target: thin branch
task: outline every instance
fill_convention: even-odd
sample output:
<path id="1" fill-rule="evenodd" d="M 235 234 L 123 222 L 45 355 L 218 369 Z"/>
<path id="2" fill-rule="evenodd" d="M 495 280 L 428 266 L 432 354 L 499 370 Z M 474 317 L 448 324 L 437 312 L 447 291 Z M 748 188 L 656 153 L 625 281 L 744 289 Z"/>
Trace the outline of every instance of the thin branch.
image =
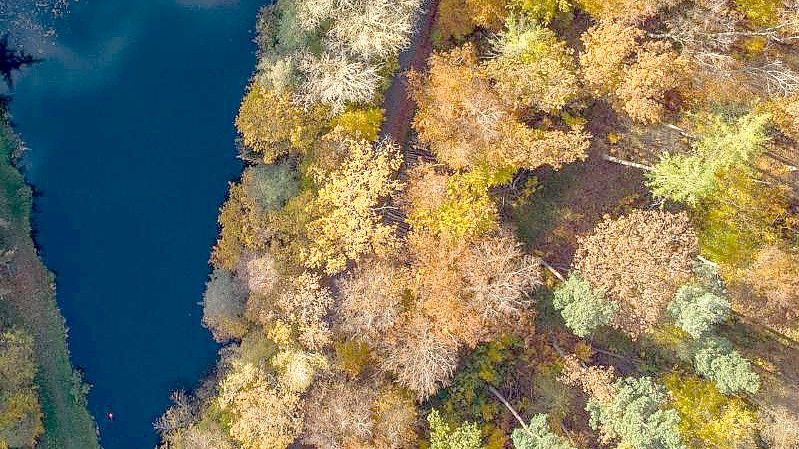
<path id="1" fill-rule="evenodd" d="M 622 165 L 636 168 L 647 171 L 653 171 L 654 167 L 646 165 L 624 160 L 616 158 L 607 154 L 603 154 L 602 159 Z"/>
<path id="2" fill-rule="evenodd" d="M 564 283 L 565 279 L 563 275 L 546 261 L 542 259 L 540 259 L 541 264 L 546 268 L 558 279 Z"/>

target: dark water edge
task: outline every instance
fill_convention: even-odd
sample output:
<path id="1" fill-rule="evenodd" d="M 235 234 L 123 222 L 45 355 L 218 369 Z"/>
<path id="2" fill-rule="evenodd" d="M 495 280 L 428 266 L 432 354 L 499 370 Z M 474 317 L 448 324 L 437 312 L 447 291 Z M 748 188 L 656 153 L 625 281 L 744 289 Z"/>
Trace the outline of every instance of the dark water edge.
<path id="1" fill-rule="evenodd" d="M 73 362 L 94 386 L 89 396 L 89 408 L 99 424 L 102 445 L 108 449 L 153 447 L 157 440 L 151 424 L 168 404 L 170 390 L 193 387 L 214 362 L 217 347 L 201 324 L 200 298 L 208 271 L 208 252 L 215 239 L 217 210 L 225 195 L 228 181 L 238 176 L 241 167 L 235 156 L 233 118 L 254 62 L 252 32 L 259 1 L 181 2 L 176 0 L 140 1 L 82 1 L 56 26 L 58 33 L 46 61 L 18 77 L 11 109 L 15 123 L 29 150 L 26 160 L 26 178 L 36 189 L 33 219 L 36 241 L 45 264 L 56 273 L 58 300 L 67 323 Z"/>

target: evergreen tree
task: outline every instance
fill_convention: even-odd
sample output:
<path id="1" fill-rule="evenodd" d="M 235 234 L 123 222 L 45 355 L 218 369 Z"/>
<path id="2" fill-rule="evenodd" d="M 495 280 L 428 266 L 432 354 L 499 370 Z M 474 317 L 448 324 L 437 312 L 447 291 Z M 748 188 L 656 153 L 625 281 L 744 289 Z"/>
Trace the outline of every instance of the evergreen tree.
<path id="1" fill-rule="evenodd" d="M 596 397 L 590 398 L 585 409 L 590 413 L 590 424 L 592 428 L 600 430 L 605 441 L 617 440 L 620 447 L 628 447 L 634 449 L 686 449 L 682 443 L 678 426 L 680 419 L 676 411 L 665 407 L 667 396 L 665 388 L 657 384 L 649 377 L 638 378 L 628 377 L 617 380 L 614 386 L 616 391 L 609 400 L 602 400 Z"/>
<path id="2" fill-rule="evenodd" d="M 547 414 L 537 414 L 531 420 L 527 429 L 519 428 L 514 429 L 512 433 L 512 439 L 515 449 L 575 449 L 566 439 L 551 432 L 547 426 Z"/>
<path id="3" fill-rule="evenodd" d="M 555 289 L 553 297 L 553 306 L 560 311 L 566 325 L 576 335 L 580 337 L 587 337 L 598 327 L 610 324 L 619 308 L 618 302 L 605 299 L 604 290 L 592 288 L 589 283 L 576 273 L 571 273 L 566 281 Z"/>
<path id="4" fill-rule="evenodd" d="M 743 391 L 753 394 L 760 389 L 760 378 L 753 372 L 750 362 L 741 356 L 739 352 L 733 349 L 731 343 L 722 337 L 710 336 L 698 341 L 692 356 L 697 373 L 713 381 L 720 392 L 727 394 Z"/>
<path id="5" fill-rule="evenodd" d="M 674 299 L 667 309 L 669 313 L 675 320 L 678 326 L 693 337 L 698 338 L 707 332 L 716 324 L 720 323 L 729 316 L 730 305 L 728 301 L 722 297 L 710 292 L 698 285 L 690 284 L 681 287 L 676 294 Z"/>

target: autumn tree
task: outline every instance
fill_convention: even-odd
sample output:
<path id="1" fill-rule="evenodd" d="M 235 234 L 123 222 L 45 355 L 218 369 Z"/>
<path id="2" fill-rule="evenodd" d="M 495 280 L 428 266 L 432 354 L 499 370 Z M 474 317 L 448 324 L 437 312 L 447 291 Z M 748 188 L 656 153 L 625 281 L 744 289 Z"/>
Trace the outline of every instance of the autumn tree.
<path id="1" fill-rule="evenodd" d="M 690 278 L 694 259 L 697 252 L 697 238 L 685 213 L 674 214 L 663 211 L 648 211 L 636 210 L 628 215 L 615 219 L 607 218 L 596 226 L 592 234 L 581 238 L 575 256 L 574 267 L 592 287 L 604 290 L 609 300 L 615 301 L 621 306 L 613 324 L 633 336 L 638 336 L 660 322 L 667 306 L 679 286 Z"/>
<path id="2" fill-rule="evenodd" d="M 239 113 L 236 119 L 236 125 L 242 137 L 242 143 L 248 148 L 261 155 L 264 162 L 268 164 L 273 162 L 282 155 L 292 150 L 304 150 L 310 145 L 319 131 L 318 121 L 314 120 L 309 113 L 293 104 L 288 94 L 271 91 L 255 83 L 249 89 L 242 102 Z"/>
<path id="3" fill-rule="evenodd" d="M 352 380 L 335 378 L 317 383 L 309 394 L 307 401 L 306 417 L 302 440 L 306 444 L 316 447 L 336 448 L 364 446 L 372 437 L 374 425 L 371 414 L 371 406 L 375 398 L 376 391 L 369 385 Z"/>
<path id="4" fill-rule="evenodd" d="M 385 60 L 397 54 L 409 45 L 415 22 L 421 2 L 417 0 L 402 0 L 398 1 L 386 0 L 337 0 L 330 2 L 314 2 L 306 0 L 302 3 L 328 3 L 333 5 L 327 14 L 327 19 L 333 19 L 333 24 L 325 36 L 330 40 L 330 48 L 343 48 L 365 60 Z"/>
<path id="5" fill-rule="evenodd" d="M 244 187 L 240 184 L 231 184 L 228 198 L 220 209 L 218 221 L 221 227 L 221 231 L 211 256 L 211 261 L 214 266 L 230 271 L 235 270 L 241 261 L 242 255 L 246 252 L 258 252 L 265 249 L 267 238 L 266 230 L 264 228 L 266 223 L 256 211 L 258 206 L 246 193 Z"/>
<path id="6" fill-rule="evenodd" d="M 437 410 L 433 408 L 427 417 L 428 424 L 430 431 L 430 449 L 483 449 L 481 432 L 479 427 L 473 423 L 466 423 L 456 426 L 450 424 L 444 421 Z"/>
<path id="7" fill-rule="evenodd" d="M 504 22 L 507 13 L 506 8 L 507 0 L 490 0 L 486 1 L 474 0 L 443 0 L 438 7 L 439 12 L 436 16 L 436 26 L 435 31 L 439 39 L 449 39 L 460 40 L 473 31 L 477 26 L 491 31 L 498 31 Z"/>
<path id="8" fill-rule="evenodd" d="M 539 260 L 524 253 L 521 245 L 510 232 L 505 231 L 493 236 L 475 241 L 471 246 L 466 257 L 458 262 L 458 267 L 463 275 L 465 282 L 464 292 L 471 307 L 478 311 L 485 323 L 496 325 L 507 319 L 519 318 L 531 307 L 532 301 L 530 297 L 533 289 L 542 284 Z"/>
<path id="9" fill-rule="evenodd" d="M 416 412 L 412 401 L 403 397 L 395 388 L 378 381 L 374 382 L 336 376 L 317 383 L 309 394 L 306 420 L 302 440 L 307 444 L 322 448 L 377 447 L 389 449 L 412 448 Z"/>
<path id="10" fill-rule="evenodd" d="M 497 55 L 485 64 L 486 71 L 495 82 L 494 86 L 505 102 L 517 108 L 533 107 L 546 112 L 556 112 L 573 99 L 580 93 L 576 69 L 571 50 L 548 28 L 521 20 L 516 19 L 507 21 L 506 27 L 493 42 L 493 50 Z"/>
<path id="11" fill-rule="evenodd" d="M 334 112 L 341 112 L 348 103 L 369 103 L 376 93 L 380 78 L 377 67 L 361 60 L 351 57 L 347 54 L 330 49 L 318 55 L 307 54 L 298 62 L 298 70 L 303 81 L 297 90 L 297 97 L 307 107 L 317 104 L 323 104 L 331 106 Z"/>
<path id="12" fill-rule="evenodd" d="M 528 127 L 492 87 L 491 82 L 478 67 L 475 50 L 468 44 L 446 53 L 436 53 L 430 59 L 429 73 L 425 78 L 417 74 L 410 77 L 411 90 L 418 107 L 414 120 L 414 126 L 422 143 L 429 145 L 440 161 L 455 169 L 472 168 L 482 166 L 494 170 L 523 167 L 532 169 L 547 164 L 556 167 L 585 157 L 589 136 L 578 126 L 565 129 L 539 129 Z"/>
<path id="13" fill-rule="evenodd" d="M 559 285 L 553 293 L 553 305 L 561 314 L 567 327 L 576 335 L 583 338 L 589 336 L 596 328 L 612 323 L 619 308 L 618 302 L 606 299 L 604 291 L 595 289 L 577 273 L 570 273 L 566 281 Z"/>
<path id="14" fill-rule="evenodd" d="M 574 0 L 575 4 L 595 18 L 603 22 L 612 23 L 634 24 L 641 23 L 647 19 L 653 17 L 662 9 L 668 8 L 677 4 L 678 0 L 612 0 L 608 1 L 592 0 Z"/>
<path id="15" fill-rule="evenodd" d="M 733 449 L 745 447 L 756 447 L 754 443 L 757 424 L 757 415 L 741 398 L 723 396 L 712 383 L 690 375 L 682 375 L 676 372 L 671 372 L 662 377 L 664 384 L 669 391 L 670 403 L 680 416 L 679 426 L 681 434 L 690 447 L 713 447 L 721 449 Z"/>
<path id="16" fill-rule="evenodd" d="M 407 221 L 416 230 L 423 231 L 442 238 L 473 238 L 497 228 L 499 219 L 497 208 L 489 193 L 490 188 L 509 181 L 510 172 L 492 172 L 478 167 L 468 172 L 451 175 L 438 171 L 430 164 L 420 164 L 409 171 L 407 186 L 403 193 L 402 202 L 407 214 Z"/>
<path id="17" fill-rule="evenodd" d="M 776 246 L 767 246 L 758 252 L 744 279 L 745 285 L 744 292 L 749 288 L 757 300 L 756 307 L 750 307 L 756 316 L 773 325 L 784 326 L 794 323 L 799 313 L 799 254 L 789 249 Z"/>
<path id="18" fill-rule="evenodd" d="M 330 343 L 331 333 L 329 325 L 325 319 L 333 302 L 333 298 L 329 290 L 320 284 L 320 276 L 306 272 L 289 280 L 275 299 L 276 310 L 264 317 L 271 322 L 279 320 L 291 325 L 298 341 L 306 348 L 312 350 L 319 350 L 325 347 Z"/>
<path id="19" fill-rule="evenodd" d="M 281 386 L 276 379 L 263 369 L 251 364 L 239 364 L 221 380 L 218 403 L 221 410 L 230 414 L 231 422 L 229 429 L 230 436 L 245 449 L 285 449 L 298 437 L 302 429 L 304 416 L 300 403 L 300 395 Z"/>
<path id="20" fill-rule="evenodd" d="M 257 208 L 257 212 L 262 213 L 282 208 L 289 199 L 298 193 L 299 187 L 299 182 L 296 171 L 288 162 L 279 164 L 267 165 L 260 164 L 248 167 L 243 171 L 241 183 L 246 195 L 254 204 Z"/>
<path id="21" fill-rule="evenodd" d="M 308 267 L 322 269 L 330 275 L 342 271 L 349 260 L 357 260 L 365 253 L 384 253 L 393 245 L 394 227 L 383 223 L 381 208 L 382 203 L 397 192 L 401 184 L 393 178 L 401 162 L 397 144 L 386 140 L 373 145 L 368 142 L 347 139 L 343 142 L 347 152 L 347 160 L 325 179 L 315 179 L 320 188 L 314 201 L 306 207 L 306 214 L 317 218 L 307 224 L 306 233 L 310 240 L 304 262 Z"/>
<path id="22" fill-rule="evenodd" d="M 406 270 L 385 260 L 373 259 L 366 259 L 350 274 L 339 282 L 339 303 L 337 309 L 337 316 L 344 331 L 348 334 L 373 344 L 380 340 L 401 318 L 403 294 L 407 288 L 408 274 Z"/>
<path id="23" fill-rule="evenodd" d="M 484 236 L 471 242 L 459 241 L 442 241 L 429 234 L 414 232 L 409 238 L 413 268 L 413 280 L 411 290 L 420 310 L 433 320 L 438 332 L 453 338 L 458 342 L 472 347 L 496 334 L 499 328 L 510 329 L 509 321 L 516 322 L 529 316 L 532 303 L 529 296 L 533 288 L 541 283 L 538 261 L 522 252 L 519 244 L 511 234 L 503 232 Z"/>
<path id="24" fill-rule="evenodd" d="M 390 335 L 383 349 L 384 354 L 380 362 L 383 369 L 395 374 L 397 382 L 416 394 L 418 400 L 426 399 L 437 392 L 439 388 L 449 383 L 457 365 L 457 343 L 450 337 L 443 336 L 439 333 L 430 319 L 420 314 L 410 317 Z"/>
<path id="25" fill-rule="evenodd" d="M 581 38 L 585 49 L 580 55 L 580 64 L 584 80 L 595 95 L 608 98 L 619 109 L 628 114 L 633 120 L 645 123 L 657 123 L 665 113 L 667 93 L 678 90 L 682 83 L 685 61 L 678 56 L 667 43 L 659 41 L 642 42 L 645 33 L 636 27 L 624 25 L 618 22 L 610 22 L 591 27 Z"/>
<path id="26" fill-rule="evenodd" d="M 223 341 L 240 338 L 248 331 L 248 325 L 244 319 L 245 304 L 247 292 L 245 286 L 229 272 L 222 269 L 215 269 L 206 285 L 206 289 L 203 300 L 203 322 L 212 332 L 216 341 Z"/>
<path id="27" fill-rule="evenodd" d="M 342 112 L 347 104 L 370 101 L 376 93 L 381 77 L 379 72 L 382 64 L 396 55 L 409 44 L 420 2 L 416 0 L 390 1 L 321 1 L 302 0 L 298 1 L 281 1 L 261 11 L 258 24 L 259 64 L 256 82 L 279 93 L 290 93 L 293 100 L 308 107 L 323 105 L 331 108 L 335 112 Z"/>
<path id="28" fill-rule="evenodd" d="M 575 4 L 570 0 L 513 0 L 510 2 L 512 8 L 521 10 L 525 16 L 537 23 L 546 25 L 560 18 L 569 18 L 573 12 Z"/>

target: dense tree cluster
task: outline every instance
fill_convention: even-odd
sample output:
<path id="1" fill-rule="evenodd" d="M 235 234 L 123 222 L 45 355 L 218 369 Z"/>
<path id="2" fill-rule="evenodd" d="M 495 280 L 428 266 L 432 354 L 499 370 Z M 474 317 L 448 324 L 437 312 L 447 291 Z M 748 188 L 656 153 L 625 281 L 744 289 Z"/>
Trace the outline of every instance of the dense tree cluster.
<path id="1" fill-rule="evenodd" d="M 247 166 L 220 211 L 221 232 L 211 259 L 214 268 L 205 293 L 205 323 L 224 346 L 216 375 L 191 399 L 178 399 L 161 421 L 165 449 L 204 447 L 259 449 L 304 445 L 328 448 L 469 448 L 572 449 L 612 445 L 627 449 L 784 449 L 798 443 L 799 393 L 795 386 L 799 304 L 799 203 L 796 196 L 798 140 L 797 5 L 781 0 L 609 0 L 441 0 L 426 17 L 418 0 L 281 0 L 261 12 L 258 25 L 259 64 L 236 121 Z M 391 79 L 400 50 L 412 45 L 416 57 L 430 44 L 434 47 L 425 64 Z M 397 100 L 394 90 L 406 89 L 409 98 Z"/>

